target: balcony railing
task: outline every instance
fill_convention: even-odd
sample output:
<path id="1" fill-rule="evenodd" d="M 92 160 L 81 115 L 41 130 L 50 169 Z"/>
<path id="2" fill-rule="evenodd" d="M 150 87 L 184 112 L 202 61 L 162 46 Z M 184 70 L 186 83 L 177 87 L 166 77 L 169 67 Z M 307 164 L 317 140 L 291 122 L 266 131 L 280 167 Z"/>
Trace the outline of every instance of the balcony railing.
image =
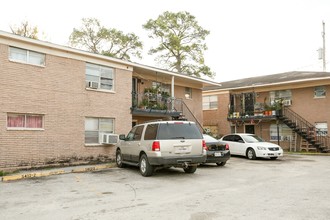
<path id="1" fill-rule="evenodd" d="M 228 117 L 227 115 L 228 120 L 233 120 L 242 119 L 242 120 L 246 119 L 263 118 L 274 119 L 277 117 L 275 116 L 279 114 L 279 111 L 272 108 L 265 107 L 264 105 L 260 105 L 260 103 L 252 105 L 244 105 L 246 106 L 240 105 L 230 106 L 228 113 Z"/>

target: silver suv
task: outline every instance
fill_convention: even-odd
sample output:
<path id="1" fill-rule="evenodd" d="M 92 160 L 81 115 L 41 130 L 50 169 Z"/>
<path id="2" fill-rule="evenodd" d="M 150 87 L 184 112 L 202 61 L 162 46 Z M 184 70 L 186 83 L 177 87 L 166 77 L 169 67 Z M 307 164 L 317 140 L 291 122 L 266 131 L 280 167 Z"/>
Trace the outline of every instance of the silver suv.
<path id="1" fill-rule="evenodd" d="M 121 141 L 117 144 L 116 155 L 116 165 L 121 168 L 128 165 L 138 166 L 142 175 L 145 176 L 151 176 L 156 169 L 172 167 L 182 167 L 186 173 L 194 173 L 197 168 L 197 164 L 206 162 L 206 145 L 202 135 L 194 122 L 184 121 L 159 121 L 140 124 L 133 127 L 126 137 L 124 134 L 119 136 Z"/>

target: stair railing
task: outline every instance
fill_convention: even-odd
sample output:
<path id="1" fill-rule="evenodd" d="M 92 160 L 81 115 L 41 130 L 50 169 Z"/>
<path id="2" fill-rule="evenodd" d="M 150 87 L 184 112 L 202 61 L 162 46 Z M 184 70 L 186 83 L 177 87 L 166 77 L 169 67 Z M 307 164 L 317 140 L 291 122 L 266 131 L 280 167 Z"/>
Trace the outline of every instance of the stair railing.
<path id="1" fill-rule="evenodd" d="M 300 131 L 303 135 L 304 134 L 311 139 L 306 141 L 308 141 L 314 145 L 318 144 L 321 148 L 325 148 L 324 151 L 330 151 L 330 137 L 324 133 L 318 131 L 316 127 L 310 123 L 301 116 L 289 108 L 285 106 L 283 106 L 282 110 L 283 115 L 293 123 L 294 123 L 296 127 L 295 129 Z M 314 138 L 314 143 L 310 142 L 312 138 L 313 140 Z"/>
<path id="2" fill-rule="evenodd" d="M 182 117 L 183 117 L 188 120 L 191 121 L 195 122 L 198 127 L 202 133 L 206 133 L 206 132 L 201 124 L 192 112 L 185 102 L 181 99 L 175 99 L 174 102 L 174 107 L 176 110 L 180 110 L 182 113 Z"/>

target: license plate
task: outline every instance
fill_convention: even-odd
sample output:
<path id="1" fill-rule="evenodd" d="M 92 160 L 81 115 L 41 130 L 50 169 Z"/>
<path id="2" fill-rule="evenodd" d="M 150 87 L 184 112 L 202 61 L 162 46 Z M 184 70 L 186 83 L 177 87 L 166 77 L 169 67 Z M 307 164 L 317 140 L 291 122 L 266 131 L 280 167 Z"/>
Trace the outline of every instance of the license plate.
<path id="1" fill-rule="evenodd" d="M 189 147 L 185 146 L 180 146 L 175 148 L 175 153 L 189 153 L 190 151 L 189 152 Z"/>
<path id="2" fill-rule="evenodd" d="M 215 152 L 214 155 L 216 157 L 221 157 L 222 155 L 222 153 L 220 152 Z"/>

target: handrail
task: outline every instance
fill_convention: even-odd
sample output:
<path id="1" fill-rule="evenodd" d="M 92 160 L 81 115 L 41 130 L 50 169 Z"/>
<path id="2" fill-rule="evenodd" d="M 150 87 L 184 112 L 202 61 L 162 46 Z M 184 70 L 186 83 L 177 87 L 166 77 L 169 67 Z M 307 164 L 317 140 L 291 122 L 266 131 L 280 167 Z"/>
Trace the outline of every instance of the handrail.
<path id="1" fill-rule="evenodd" d="M 305 133 L 309 137 L 313 137 L 315 141 L 314 142 L 313 144 L 319 144 L 321 148 L 325 148 L 325 152 L 330 150 L 330 136 L 327 135 L 323 132 L 318 131 L 316 127 L 306 120 L 301 116 L 289 108 L 285 106 L 283 106 L 283 116 L 284 116 L 294 123 L 301 132 Z"/>
<path id="2" fill-rule="evenodd" d="M 188 115 L 191 116 L 186 118 L 189 118 L 190 120 L 193 119 L 192 121 L 194 121 L 198 126 L 202 132 L 203 133 L 207 133 L 203 127 L 198 120 L 191 111 L 185 102 L 182 99 L 183 108 L 184 106 L 183 110 L 183 114 L 187 117 L 186 112 L 190 114 Z"/>
<path id="3" fill-rule="evenodd" d="M 182 116 L 191 121 L 194 121 L 202 132 L 202 133 L 206 133 L 206 132 L 201 124 L 191 111 L 185 102 L 180 98 L 175 98 L 167 96 L 164 96 L 160 94 L 148 93 L 138 93 L 132 92 L 132 109 L 141 108 L 147 109 L 149 110 L 154 109 L 167 110 L 171 111 L 172 110 L 176 112 L 181 112 Z"/>

